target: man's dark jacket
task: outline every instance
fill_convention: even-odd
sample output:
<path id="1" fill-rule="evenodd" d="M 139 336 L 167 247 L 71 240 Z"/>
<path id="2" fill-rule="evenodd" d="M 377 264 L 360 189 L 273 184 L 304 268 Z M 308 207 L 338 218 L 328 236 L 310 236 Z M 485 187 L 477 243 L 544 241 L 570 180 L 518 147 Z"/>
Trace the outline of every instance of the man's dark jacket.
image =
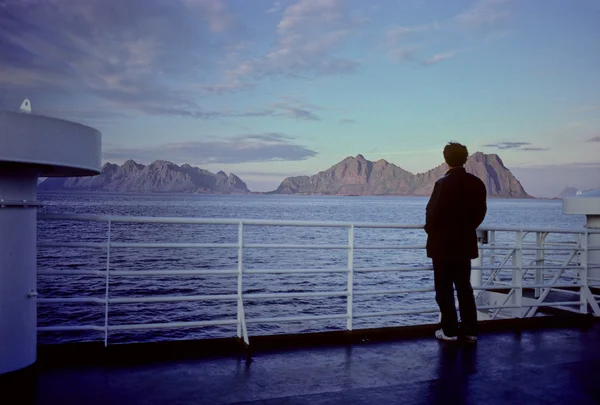
<path id="1" fill-rule="evenodd" d="M 478 254 L 476 228 L 483 222 L 487 210 L 486 201 L 486 191 L 484 183 L 474 175 L 467 173 L 463 167 L 451 169 L 440 179 L 435 184 L 434 189 L 426 210 L 426 221 L 425 230 L 428 234 L 427 245 L 427 256 L 431 258 L 444 259 L 477 258 Z"/>

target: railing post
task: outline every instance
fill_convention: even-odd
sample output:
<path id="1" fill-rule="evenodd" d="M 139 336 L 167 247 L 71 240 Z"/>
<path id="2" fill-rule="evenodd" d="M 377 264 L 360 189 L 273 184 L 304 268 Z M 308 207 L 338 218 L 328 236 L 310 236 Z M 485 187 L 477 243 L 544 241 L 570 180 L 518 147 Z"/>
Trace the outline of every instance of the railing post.
<path id="1" fill-rule="evenodd" d="M 484 261 L 483 254 L 484 256 L 483 244 L 489 242 L 487 239 L 488 236 L 487 231 L 483 231 L 477 230 L 477 235 L 478 243 L 477 241 L 478 251 L 478 258 L 471 260 L 472 267 L 479 267 L 479 269 L 472 270 L 471 275 L 471 283 L 473 287 L 479 287 L 482 285 L 483 273 L 483 267 Z"/>
<path id="2" fill-rule="evenodd" d="M 243 223 L 240 221 L 238 225 L 238 269 L 237 292 L 238 296 L 237 311 L 237 334 L 238 338 L 242 338 L 242 309 L 243 303 L 242 299 L 243 285 Z"/>
<path id="3" fill-rule="evenodd" d="M 515 270 L 513 270 L 513 284 L 517 287 L 515 287 L 515 305 L 519 307 L 515 309 L 516 317 L 519 318 L 523 317 L 523 269 L 523 232 L 519 230 L 516 234 L 516 247 L 514 253 L 513 260 L 513 264 L 518 268 Z"/>
<path id="4" fill-rule="evenodd" d="M 544 265 L 544 260 L 545 250 L 536 250 L 536 266 L 540 266 L 540 268 L 536 269 L 535 278 L 535 284 L 542 284 L 544 279 L 544 270 L 542 266 Z M 536 248 L 544 248 L 545 240 L 547 236 L 547 232 L 536 232 Z M 534 297 L 539 299 L 541 292 L 541 288 L 535 288 Z"/>
<path id="5" fill-rule="evenodd" d="M 580 240 L 580 246 L 581 250 L 579 275 L 580 279 L 580 298 L 581 302 L 580 307 L 580 311 L 582 314 L 586 314 L 588 309 L 587 292 L 591 290 L 588 289 L 588 231 L 586 227 L 585 233 L 579 236 Z"/>
<path id="6" fill-rule="evenodd" d="M 348 275 L 347 279 L 348 283 L 347 288 L 347 330 L 351 331 L 353 327 L 353 289 L 354 267 L 354 225 L 350 225 L 348 229 Z"/>
<path id="7" fill-rule="evenodd" d="M 105 318 L 104 333 L 105 331 L 104 344 L 106 348 L 108 341 L 108 325 L 109 303 L 109 282 L 110 258 L 111 236 L 111 222 L 109 219 L 108 224 L 107 247 L 106 263 L 105 278 Z"/>

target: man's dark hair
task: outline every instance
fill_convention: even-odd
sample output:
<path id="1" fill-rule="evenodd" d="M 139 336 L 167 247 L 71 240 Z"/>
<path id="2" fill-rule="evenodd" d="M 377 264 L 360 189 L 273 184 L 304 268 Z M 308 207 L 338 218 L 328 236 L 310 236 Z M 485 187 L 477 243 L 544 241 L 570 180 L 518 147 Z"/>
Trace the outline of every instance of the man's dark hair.
<path id="1" fill-rule="evenodd" d="M 445 147 L 443 151 L 444 158 L 449 167 L 457 167 L 462 166 L 466 163 L 468 156 L 468 152 L 467 148 L 463 145 L 459 143 L 453 142 L 449 142 Z"/>

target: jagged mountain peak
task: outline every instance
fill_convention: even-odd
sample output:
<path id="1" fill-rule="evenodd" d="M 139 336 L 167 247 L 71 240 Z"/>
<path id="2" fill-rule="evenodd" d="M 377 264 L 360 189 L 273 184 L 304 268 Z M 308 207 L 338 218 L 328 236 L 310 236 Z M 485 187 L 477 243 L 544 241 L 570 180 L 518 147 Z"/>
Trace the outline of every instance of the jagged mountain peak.
<path id="1" fill-rule="evenodd" d="M 448 167 L 445 162 L 426 172 L 415 175 L 393 164 L 381 159 L 374 163 L 366 159 L 360 154 L 355 157 L 348 157 L 326 170 L 309 177 L 305 176 L 287 177 L 273 193 L 288 194 L 300 193 L 305 194 L 362 195 L 431 195 L 435 181 L 443 176 Z M 477 151 L 469 157 L 465 167 L 467 171 L 481 178 L 485 184 L 490 196 L 505 197 L 529 197 L 517 179 L 504 166 L 499 156 L 495 154 L 487 155 Z"/>
<path id="2" fill-rule="evenodd" d="M 81 191 L 129 192 L 184 193 L 249 193 L 250 191 L 245 183 L 238 177 L 229 176 L 221 171 L 216 174 L 187 164 L 179 166 L 171 161 L 157 160 L 146 166 L 137 163 L 133 160 L 129 160 L 120 166 L 110 163 L 105 164 L 101 173 L 96 176 L 64 178 L 48 178 L 38 186 L 40 190 Z"/>

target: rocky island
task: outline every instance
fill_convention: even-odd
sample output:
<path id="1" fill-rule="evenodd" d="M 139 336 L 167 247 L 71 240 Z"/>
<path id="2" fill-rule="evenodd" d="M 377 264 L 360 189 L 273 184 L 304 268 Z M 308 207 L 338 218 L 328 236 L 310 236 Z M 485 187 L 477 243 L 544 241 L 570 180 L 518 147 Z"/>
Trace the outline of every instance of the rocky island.
<path id="1" fill-rule="evenodd" d="M 333 195 L 373 195 L 426 196 L 431 194 L 436 181 L 446 173 L 448 166 L 444 163 L 424 173 L 413 174 L 385 160 L 369 161 L 359 154 L 355 157 L 348 157 L 330 168 L 311 176 L 298 176 L 286 178 L 272 194 L 310 194 Z M 489 197 L 524 198 L 530 198 L 521 184 L 505 166 L 499 156 L 495 154 L 485 154 L 478 152 L 470 155 L 465 166 L 467 171 L 479 177 L 485 184 Z"/>
<path id="2" fill-rule="evenodd" d="M 227 174 L 221 171 L 215 174 L 203 169 L 184 164 L 179 166 L 171 162 L 158 160 L 148 165 L 139 164 L 132 160 L 129 160 L 122 165 L 107 163 L 103 166 L 100 175 L 85 177 L 49 178 L 38 185 L 38 191 L 70 191 L 74 192 L 93 191 L 127 193 L 249 193 L 250 191 L 244 182 L 234 174 Z"/>

